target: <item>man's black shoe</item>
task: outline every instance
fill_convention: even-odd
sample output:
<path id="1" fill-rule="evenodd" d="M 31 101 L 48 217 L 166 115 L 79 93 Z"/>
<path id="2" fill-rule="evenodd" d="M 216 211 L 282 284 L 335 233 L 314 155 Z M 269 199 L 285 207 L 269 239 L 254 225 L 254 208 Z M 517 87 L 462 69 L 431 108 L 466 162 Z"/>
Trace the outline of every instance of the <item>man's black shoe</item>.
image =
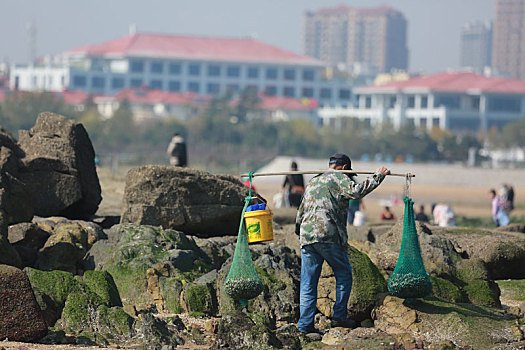
<path id="1" fill-rule="evenodd" d="M 322 334 L 324 333 L 320 331 L 320 330 L 316 328 L 311 328 L 313 329 L 309 329 L 305 331 L 301 330 L 299 330 L 301 333 L 306 334 Z"/>
<path id="2" fill-rule="evenodd" d="M 308 330 L 308 332 L 304 332 L 300 331 L 305 337 L 309 342 L 320 341 L 322 340 L 322 337 L 323 333 L 319 330 L 315 328 L 311 330 Z"/>
<path id="3" fill-rule="evenodd" d="M 348 319 L 344 320 L 340 319 L 332 319 L 331 324 L 332 327 L 340 327 L 353 329 L 357 327 L 356 321 L 355 321 L 352 319 Z"/>

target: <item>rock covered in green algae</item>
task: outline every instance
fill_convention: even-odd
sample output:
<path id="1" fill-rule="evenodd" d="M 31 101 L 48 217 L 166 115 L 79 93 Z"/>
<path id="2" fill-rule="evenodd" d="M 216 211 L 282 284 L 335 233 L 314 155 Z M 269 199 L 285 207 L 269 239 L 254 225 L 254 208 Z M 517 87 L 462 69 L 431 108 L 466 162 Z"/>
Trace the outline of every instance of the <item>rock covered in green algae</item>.
<path id="1" fill-rule="evenodd" d="M 105 304 L 111 307 L 114 306 L 122 306 L 121 299 L 119 293 L 112 276 L 106 271 L 85 271 L 83 278 L 83 282 L 102 299 Z"/>

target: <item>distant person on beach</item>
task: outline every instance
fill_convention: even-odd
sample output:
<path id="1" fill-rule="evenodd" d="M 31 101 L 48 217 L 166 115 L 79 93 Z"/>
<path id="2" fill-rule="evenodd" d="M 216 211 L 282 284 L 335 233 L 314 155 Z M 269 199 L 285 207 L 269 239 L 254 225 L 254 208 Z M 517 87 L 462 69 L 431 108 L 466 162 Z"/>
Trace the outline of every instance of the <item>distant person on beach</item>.
<path id="1" fill-rule="evenodd" d="M 383 211 L 381 215 L 381 220 L 386 221 L 391 221 L 395 220 L 395 217 L 391 210 L 389 206 L 385 206 Z"/>
<path id="2" fill-rule="evenodd" d="M 361 210 L 361 208 L 364 212 L 365 208 L 365 207 L 364 203 L 362 199 L 351 199 L 349 203 L 347 222 L 348 224 L 353 225 L 354 220 L 356 212 Z"/>
<path id="3" fill-rule="evenodd" d="M 450 206 L 445 204 L 437 204 L 433 203 L 432 206 L 433 224 L 442 227 L 456 226 L 455 218 L 455 214 Z"/>
<path id="4" fill-rule="evenodd" d="M 508 184 L 503 184 L 503 185 L 500 191 L 500 201 L 503 208 L 507 214 L 511 214 L 510 213 L 514 208 L 514 190 L 512 186 Z"/>
<path id="5" fill-rule="evenodd" d="M 489 190 L 490 195 L 492 208 L 492 216 L 495 223 L 497 227 L 501 226 L 505 226 L 509 224 L 510 221 L 508 215 L 505 211 L 502 204 L 500 197 L 499 197 L 494 189 Z"/>
<path id="6" fill-rule="evenodd" d="M 185 141 L 181 135 L 177 133 L 174 133 L 169 144 L 166 152 L 170 158 L 170 164 L 174 166 L 184 167 L 187 166 L 187 152 L 186 145 Z"/>
<path id="7" fill-rule="evenodd" d="M 304 194 L 304 178 L 302 174 L 291 174 L 286 176 L 283 184 L 282 189 L 287 197 L 289 206 L 298 208 L 301 202 L 302 195 Z M 292 161 L 290 168 L 291 171 L 298 171 L 298 166 L 296 162 Z"/>
<path id="8" fill-rule="evenodd" d="M 425 212 L 425 208 L 424 205 L 420 205 L 419 210 L 420 211 L 415 214 L 415 220 L 418 221 L 426 223 L 429 222 L 429 218 Z"/>

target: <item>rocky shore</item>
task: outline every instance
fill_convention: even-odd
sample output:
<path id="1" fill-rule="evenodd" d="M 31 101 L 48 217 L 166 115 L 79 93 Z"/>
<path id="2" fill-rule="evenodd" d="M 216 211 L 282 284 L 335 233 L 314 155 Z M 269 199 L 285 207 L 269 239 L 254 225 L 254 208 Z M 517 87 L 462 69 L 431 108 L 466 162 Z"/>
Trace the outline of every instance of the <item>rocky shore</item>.
<path id="1" fill-rule="evenodd" d="M 52 113 L 42 113 L 31 131 L 21 131 L 18 141 L 4 130 L 0 132 L 0 337 L 0 349 L 70 349 L 74 348 L 195 349 L 525 349 L 525 225 L 511 225 L 497 229 L 443 228 L 418 224 L 417 228 L 423 261 L 433 284 L 432 295 L 410 303 L 388 294 L 386 283 L 396 264 L 401 244 L 403 222 L 350 228 L 348 252 L 353 268 L 354 285 L 348 307 L 349 317 L 356 321 L 357 329 L 330 327 L 331 308 L 335 298 L 335 281 L 332 270 L 325 264 L 319 284 L 316 326 L 324 332 L 315 338 L 298 333 L 300 264 L 299 243 L 294 231 L 294 212 L 288 210 L 276 211 L 274 217 L 274 241 L 249 245 L 253 260 L 264 287 L 260 295 L 243 306 L 225 294 L 223 282 L 231 266 L 241 212 L 248 190 L 238 179 L 186 168 L 156 165 L 141 166 L 130 170 L 127 175 L 120 218 L 94 216 L 101 201 L 101 189 L 94 162 L 93 147 L 82 125 Z"/>

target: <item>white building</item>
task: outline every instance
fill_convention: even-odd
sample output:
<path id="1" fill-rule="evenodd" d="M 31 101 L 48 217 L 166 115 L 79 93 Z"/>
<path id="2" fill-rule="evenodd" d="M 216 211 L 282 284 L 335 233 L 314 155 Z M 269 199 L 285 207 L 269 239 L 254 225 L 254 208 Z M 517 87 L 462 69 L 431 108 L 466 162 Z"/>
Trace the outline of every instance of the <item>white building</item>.
<path id="1" fill-rule="evenodd" d="M 29 91 L 49 91 L 58 92 L 66 90 L 69 84 L 70 71 L 67 66 L 48 64 L 43 64 L 41 65 L 15 65 L 11 67 L 10 77 L 11 76 L 9 85 L 12 90 Z"/>
<path id="2" fill-rule="evenodd" d="M 268 96 L 315 99 L 324 105 L 347 105 L 351 98 L 351 88 L 344 82 L 335 80 L 327 81 L 321 78 L 322 63 L 313 58 L 297 54 L 248 38 L 227 38 L 148 34 L 140 33 L 98 44 L 89 45 L 64 52 L 57 60 L 63 64 L 63 68 L 37 68 L 31 66 L 21 67 L 13 66 L 10 79 L 10 87 L 14 89 L 34 91 L 48 88 L 86 92 L 92 94 L 114 95 L 123 89 L 145 87 L 149 89 L 176 92 L 191 92 L 203 95 L 225 94 L 228 90 L 234 92 L 247 88 L 253 89 Z"/>
<path id="3" fill-rule="evenodd" d="M 509 122 L 525 117 L 525 82 L 511 79 L 487 77 L 471 73 L 458 72 L 416 77 L 405 81 L 392 82 L 384 85 L 354 88 L 354 101 L 353 106 L 346 108 L 340 108 L 324 107 L 318 111 L 324 125 L 330 125 L 335 128 L 340 128 L 344 122 L 346 118 L 356 118 L 372 125 L 389 122 L 398 129 L 405 124 L 412 124 L 418 127 L 430 129 L 435 126 L 456 131 L 467 130 L 475 131 L 481 128 L 486 130 L 494 126 L 500 127 Z"/>

